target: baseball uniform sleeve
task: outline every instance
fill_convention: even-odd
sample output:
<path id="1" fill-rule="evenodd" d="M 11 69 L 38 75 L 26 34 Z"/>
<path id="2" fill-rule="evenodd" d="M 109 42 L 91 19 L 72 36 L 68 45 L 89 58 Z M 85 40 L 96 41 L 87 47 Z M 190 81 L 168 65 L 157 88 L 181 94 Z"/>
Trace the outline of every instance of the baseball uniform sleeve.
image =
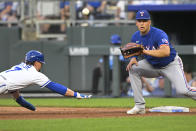
<path id="1" fill-rule="evenodd" d="M 51 82 L 47 76 L 40 72 L 38 72 L 35 74 L 36 76 L 34 80 L 34 83 L 38 85 L 42 88 L 46 86 L 47 84 Z"/>
<path id="2" fill-rule="evenodd" d="M 162 46 L 167 45 L 165 46 L 169 46 L 169 42 L 168 37 L 166 33 L 162 31 L 162 32 L 159 33 L 156 38 L 157 38 L 156 41 L 157 39 L 157 43 L 159 47 Z"/>

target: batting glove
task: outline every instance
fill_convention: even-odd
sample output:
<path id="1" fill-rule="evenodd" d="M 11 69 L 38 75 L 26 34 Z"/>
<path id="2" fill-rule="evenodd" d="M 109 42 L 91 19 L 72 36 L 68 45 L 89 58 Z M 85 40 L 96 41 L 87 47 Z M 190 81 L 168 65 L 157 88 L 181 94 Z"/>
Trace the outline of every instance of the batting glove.
<path id="1" fill-rule="evenodd" d="M 74 93 L 74 96 L 79 99 L 87 99 L 92 97 L 92 95 L 87 95 L 81 94 L 77 92 L 78 93 Z"/>
<path id="2" fill-rule="evenodd" d="M 80 94 L 79 97 L 76 98 L 82 99 L 85 98 L 83 99 L 87 98 L 91 98 L 93 96 L 91 95 L 86 95 Z"/>

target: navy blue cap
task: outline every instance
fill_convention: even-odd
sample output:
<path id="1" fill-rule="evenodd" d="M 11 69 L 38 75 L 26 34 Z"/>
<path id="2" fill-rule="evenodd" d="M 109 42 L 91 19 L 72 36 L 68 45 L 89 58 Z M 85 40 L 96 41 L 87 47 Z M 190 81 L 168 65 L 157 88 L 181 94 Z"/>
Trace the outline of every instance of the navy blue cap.
<path id="1" fill-rule="evenodd" d="M 110 43 L 113 44 L 121 44 L 122 41 L 121 40 L 120 36 L 117 34 L 113 34 L 110 38 Z"/>
<path id="2" fill-rule="evenodd" d="M 136 20 L 149 20 L 150 19 L 150 15 L 148 11 L 146 10 L 139 10 L 136 14 Z"/>

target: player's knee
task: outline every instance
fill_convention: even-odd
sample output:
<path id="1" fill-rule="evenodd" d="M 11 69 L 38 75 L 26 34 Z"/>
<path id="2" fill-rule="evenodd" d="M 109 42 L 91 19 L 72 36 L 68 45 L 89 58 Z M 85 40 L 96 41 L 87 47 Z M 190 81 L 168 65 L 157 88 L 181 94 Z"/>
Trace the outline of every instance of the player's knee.
<path id="1" fill-rule="evenodd" d="M 187 96 L 187 91 L 185 90 L 176 90 L 177 95 L 182 95 Z"/>
<path id="2" fill-rule="evenodd" d="M 140 72 L 140 68 L 139 68 L 135 65 L 134 64 L 130 70 L 131 75 L 132 74 L 135 73 L 139 73 Z"/>

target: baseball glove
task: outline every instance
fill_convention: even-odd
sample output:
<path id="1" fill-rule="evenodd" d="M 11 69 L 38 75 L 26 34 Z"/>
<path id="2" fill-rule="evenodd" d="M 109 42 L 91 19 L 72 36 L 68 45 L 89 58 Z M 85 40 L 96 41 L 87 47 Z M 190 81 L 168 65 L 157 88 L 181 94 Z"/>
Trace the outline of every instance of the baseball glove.
<path id="1" fill-rule="evenodd" d="M 120 49 L 122 54 L 125 59 L 133 56 L 137 56 L 141 55 L 141 54 L 143 50 L 143 46 L 140 44 L 133 43 L 129 43 L 125 45 L 126 46 L 120 47 Z"/>

